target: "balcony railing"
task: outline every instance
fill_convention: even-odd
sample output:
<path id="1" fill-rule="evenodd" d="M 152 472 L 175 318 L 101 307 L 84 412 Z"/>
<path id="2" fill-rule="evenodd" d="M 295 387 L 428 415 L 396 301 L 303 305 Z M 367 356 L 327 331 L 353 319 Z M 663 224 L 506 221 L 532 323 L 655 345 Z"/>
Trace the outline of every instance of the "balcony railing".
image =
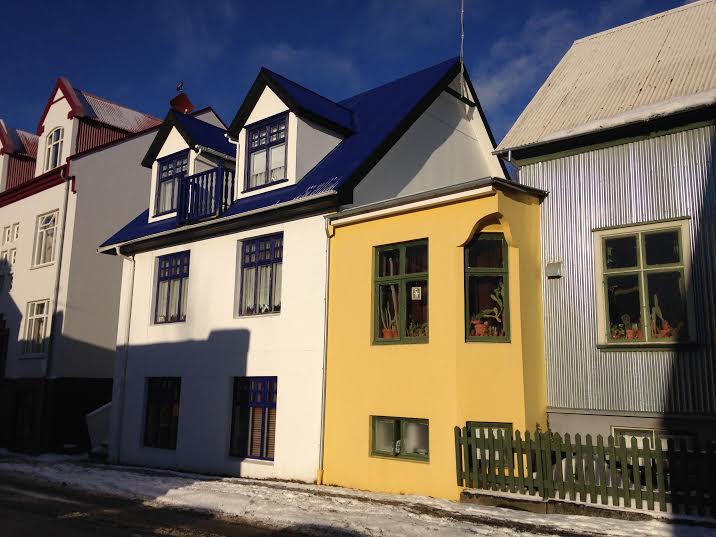
<path id="1" fill-rule="evenodd" d="M 180 225 L 218 216 L 231 205 L 234 195 L 234 171 L 224 168 L 220 163 L 218 167 L 189 176 L 185 176 L 180 182 L 177 217 Z"/>

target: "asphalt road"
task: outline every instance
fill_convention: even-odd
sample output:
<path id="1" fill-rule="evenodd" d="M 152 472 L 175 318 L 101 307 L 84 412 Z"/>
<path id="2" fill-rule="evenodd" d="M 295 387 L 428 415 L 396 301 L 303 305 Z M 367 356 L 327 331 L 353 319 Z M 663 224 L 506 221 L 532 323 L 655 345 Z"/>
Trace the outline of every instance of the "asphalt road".
<path id="1" fill-rule="evenodd" d="M 140 502 L 113 497 L 102 496 L 68 488 L 49 485 L 16 474 L 0 473 L 0 537 L 141 537 L 150 536 L 173 537 L 260 537 L 297 536 L 300 532 L 276 531 L 250 526 L 243 522 L 204 513 L 145 506 Z"/>

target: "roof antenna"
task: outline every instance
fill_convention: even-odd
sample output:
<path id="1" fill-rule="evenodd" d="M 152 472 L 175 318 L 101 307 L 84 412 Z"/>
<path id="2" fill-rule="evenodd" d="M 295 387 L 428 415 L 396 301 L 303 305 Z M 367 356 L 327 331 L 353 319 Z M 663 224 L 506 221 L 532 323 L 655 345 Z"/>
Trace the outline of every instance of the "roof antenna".
<path id="1" fill-rule="evenodd" d="M 460 23 L 461 32 L 460 37 L 460 89 L 461 97 L 465 98 L 465 93 L 464 89 L 465 85 L 464 74 L 464 0 L 461 0 Z"/>
<path id="2" fill-rule="evenodd" d="M 184 85 L 184 81 L 182 80 L 177 84 L 176 89 L 176 90 L 179 94 L 180 93 L 183 91 Z"/>

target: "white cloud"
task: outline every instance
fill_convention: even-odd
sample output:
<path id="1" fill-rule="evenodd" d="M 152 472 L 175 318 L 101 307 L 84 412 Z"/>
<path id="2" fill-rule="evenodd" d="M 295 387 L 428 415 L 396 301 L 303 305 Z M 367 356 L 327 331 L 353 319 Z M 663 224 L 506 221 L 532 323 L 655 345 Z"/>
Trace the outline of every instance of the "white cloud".
<path id="1" fill-rule="evenodd" d="M 358 69 L 352 59 L 328 50 L 306 47 L 296 47 L 286 43 L 259 46 L 252 53 L 252 58 L 258 63 L 266 67 L 305 85 L 311 89 L 320 84 L 322 88 L 328 88 L 338 97 L 347 97 L 363 87 L 363 82 Z"/>

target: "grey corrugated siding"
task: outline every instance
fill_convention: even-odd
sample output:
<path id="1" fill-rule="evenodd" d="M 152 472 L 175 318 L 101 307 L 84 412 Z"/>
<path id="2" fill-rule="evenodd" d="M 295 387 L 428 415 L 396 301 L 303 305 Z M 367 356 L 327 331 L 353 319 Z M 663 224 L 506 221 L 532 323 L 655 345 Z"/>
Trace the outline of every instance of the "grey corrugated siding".
<path id="1" fill-rule="evenodd" d="M 521 183 L 551 192 L 542 205 L 542 251 L 544 263 L 561 260 L 563 277 L 557 280 L 545 280 L 544 304 L 549 402 L 551 407 L 583 409 L 689 413 L 716 413 L 716 407 L 716 253 L 716 127 L 709 126 L 524 166 L 520 171 Z M 693 285 L 698 348 L 687 351 L 601 351 L 596 347 L 597 333 L 592 232 L 593 228 L 626 225 L 689 215 L 693 264 Z"/>

